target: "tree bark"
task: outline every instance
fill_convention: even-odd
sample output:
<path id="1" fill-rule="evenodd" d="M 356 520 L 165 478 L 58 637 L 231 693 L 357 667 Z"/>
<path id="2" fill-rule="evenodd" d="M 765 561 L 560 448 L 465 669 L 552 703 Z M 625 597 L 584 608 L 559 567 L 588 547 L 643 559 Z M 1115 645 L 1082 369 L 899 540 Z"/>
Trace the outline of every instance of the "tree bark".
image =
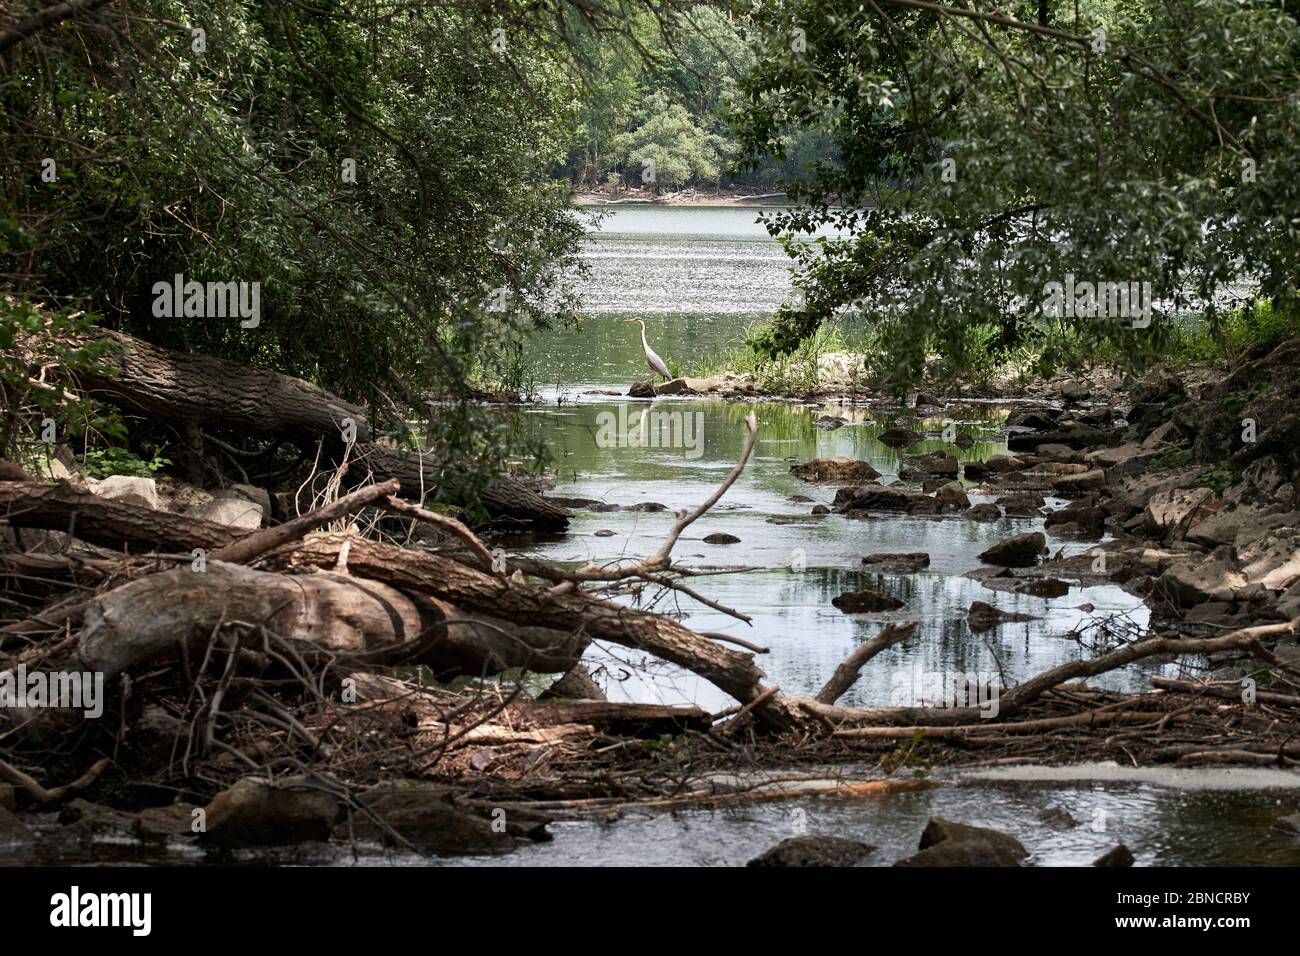
<path id="1" fill-rule="evenodd" d="M 378 542 L 350 539 L 348 566 L 353 572 L 385 583 L 407 593 L 423 593 L 439 598 L 465 610 L 555 629 L 581 631 L 590 637 L 642 650 L 704 677 L 745 705 L 761 698 L 768 690 L 751 655 L 724 648 L 667 618 L 602 600 L 580 591 L 545 590 L 496 577 L 434 553 L 405 550 Z M 344 539 L 342 535 L 317 533 L 268 555 L 268 560 L 290 567 L 333 567 Z M 754 713 L 770 727 L 790 730 L 805 719 L 776 694 L 755 706 Z"/>
<path id="2" fill-rule="evenodd" d="M 376 481 L 395 479 L 400 482 L 402 496 L 418 502 L 437 486 L 441 473 L 441 464 L 429 454 L 394 448 L 374 443 L 357 445 L 354 451 L 355 465 L 349 469 L 360 477 L 371 476 Z M 567 527 L 570 515 L 567 510 L 530 489 L 521 481 L 510 476 L 503 476 L 490 483 L 480 494 L 480 502 L 491 517 L 521 521 L 543 530 L 561 531 Z"/>
<path id="3" fill-rule="evenodd" d="M 327 571 L 289 575 L 254 570 L 234 564 L 211 560 L 201 572 L 184 567 L 143 577 L 93 598 L 87 607 L 78 637 L 77 662 L 82 668 L 103 673 L 107 682 L 132 666 L 174 657 L 184 641 L 193 657 L 200 656 L 207 641 L 224 627 L 246 646 L 259 646 L 263 631 L 300 645 L 303 656 L 348 667 L 422 663 L 441 675 L 493 675 L 513 666 L 543 673 L 559 673 L 576 665 L 586 645 L 586 638 L 546 628 L 516 625 L 487 615 L 470 615 L 447 603 L 418 594 L 408 595 L 386 584 Z"/>
<path id="4" fill-rule="evenodd" d="M 0 482 L 0 515 L 10 526 L 60 531 L 92 544 L 128 552 L 184 552 L 194 548 L 215 549 L 230 544 L 246 533 L 217 523 L 160 510 L 152 510 L 101 497 L 65 482 L 49 485 L 33 482 Z"/>
<path id="5" fill-rule="evenodd" d="M 356 428 L 355 441 L 370 441 L 371 435 L 366 411 L 309 382 L 266 369 L 254 368 L 211 356 L 163 348 L 120 333 L 105 331 L 99 334 L 122 346 L 117 354 L 104 357 L 116 376 L 81 374 L 78 381 L 88 395 L 149 416 L 184 422 L 208 423 L 237 428 L 248 433 L 280 437 L 287 435 L 333 436 L 342 444 L 344 419 L 350 419 Z"/>

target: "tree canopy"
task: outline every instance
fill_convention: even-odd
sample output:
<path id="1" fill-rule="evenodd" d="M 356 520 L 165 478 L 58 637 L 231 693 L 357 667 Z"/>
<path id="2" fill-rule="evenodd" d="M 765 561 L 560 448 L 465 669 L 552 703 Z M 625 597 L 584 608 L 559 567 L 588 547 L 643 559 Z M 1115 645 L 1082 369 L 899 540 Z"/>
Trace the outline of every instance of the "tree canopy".
<path id="1" fill-rule="evenodd" d="M 1034 337 L 1049 361 L 1109 345 L 1120 356 L 1139 361 L 1169 337 L 1171 313 L 1216 315 L 1255 296 L 1286 307 L 1294 300 L 1300 255 L 1300 101 L 1297 3 L 1169 0 L 1019 4 L 1002 13 L 987 5 L 955 6 L 919 0 L 874 0 L 863 5 L 826 0 L 758 1 L 752 19 L 765 41 L 743 85 L 738 134 L 745 164 L 784 157 L 791 130 L 824 130 L 835 142 L 836 161 L 817 160 L 811 175 L 788 184 L 797 206 L 772 216 L 771 230 L 784 239 L 800 270 L 800 301 L 788 305 L 756 345 L 780 353 L 835 317 L 864 322 L 879 332 L 901 380 L 912 380 L 935 352 L 959 369 L 990 343 L 970 330 L 992 328 L 1003 347 Z M 1154 319 L 1147 325 L 1112 315 L 1052 314 L 1050 284 L 1150 284 Z M 801 240 L 824 224 L 842 229 L 842 237 Z"/>

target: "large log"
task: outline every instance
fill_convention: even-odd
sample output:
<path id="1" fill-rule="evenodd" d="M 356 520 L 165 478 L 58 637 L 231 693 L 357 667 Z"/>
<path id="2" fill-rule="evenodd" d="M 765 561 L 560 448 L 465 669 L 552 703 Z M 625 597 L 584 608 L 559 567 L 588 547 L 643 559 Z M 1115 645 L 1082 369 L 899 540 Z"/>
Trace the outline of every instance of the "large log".
<path id="1" fill-rule="evenodd" d="M 211 356 L 163 348 L 124 334 L 104 330 L 99 334 L 121 346 L 115 355 L 106 356 L 104 363 L 113 374 L 79 374 L 78 382 L 88 395 L 152 417 L 176 421 L 229 426 L 248 433 L 280 437 L 286 435 L 335 436 L 341 443 L 344 418 L 356 424 L 356 441 L 368 441 L 371 436 L 366 411 L 309 382 L 266 369 L 254 368 Z"/>
<path id="2" fill-rule="evenodd" d="M 0 482 L 0 517 L 13 527 L 57 530 L 89 543 L 117 550 L 139 552 L 187 552 L 194 548 L 215 549 L 230 544 L 246 532 L 202 519 L 149 509 L 101 497 L 65 482 L 49 485 L 33 482 Z"/>
<path id="3" fill-rule="evenodd" d="M 639 649 L 700 675 L 744 704 L 758 702 L 752 711 L 769 726 L 789 730 L 806 719 L 761 683 L 765 677 L 750 655 L 724 648 L 668 618 L 607 601 L 578 590 L 561 591 L 538 588 L 494 576 L 442 556 L 329 533 L 317 533 L 268 555 L 268 561 L 290 567 L 333 567 L 344 541 L 349 541 L 348 566 L 352 572 L 385 583 L 407 593 L 422 593 L 437 597 L 467 611 L 493 615 L 507 620 L 562 630 L 580 630 L 592 638 Z"/>
<path id="4" fill-rule="evenodd" d="M 354 451 L 357 473 L 362 476 L 371 476 L 377 481 L 396 479 L 401 483 L 401 495 L 418 502 L 439 483 L 442 466 L 428 453 L 420 453 L 373 443 L 358 445 Z M 526 522 L 538 529 L 560 531 L 567 527 L 570 515 L 567 510 L 530 489 L 518 478 L 503 476 L 488 484 L 479 495 L 481 504 L 491 517 Z"/>
<path id="5" fill-rule="evenodd" d="M 494 674 L 513 666 L 551 674 L 573 668 L 587 643 L 583 637 L 540 627 L 517 626 L 491 616 L 467 614 L 443 601 L 405 593 L 380 582 L 327 571 L 296 575 L 277 574 L 211 560 L 202 573 L 185 567 L 146 576 L 94 597 L 89 603 L 78 635 L 77 662 L 82 668 L 103 673 L 107 681 L 135 665 L 174 657 L 183 642 L 196 655 L 222 626 L 233 629 L 245 644 L 258 645 L 262 628 L 281 639 L 297 642 L 303 655 L 348 666 L 424 664 L 440 674 Z"/>
<path id="6" fill-rule="evenodd" d="M 319 438 L 327 438 L 327 451 L 335 461 L 344 452 L 344 424 L 349 421 L 355 429 L 350 457 L 357 464 L 351 471 L 360 482 L 369 470 L 377 482 L 397 478 L 404 496 L 418 501 L 437 484 L 441 466 L 432 457 L 372 442 L 373 430 L 365 409 L 301 379 L 200 354 L 167 349 L 121 333 L 106 331 L 99 334 L 121 347 L 104 361 L 112 374 L 82 374 L 76 384 L 90 396 L 135 412 L 180 423 L 231 427 L 250 434 L 294 439 L 304 444 Z M 507 475 L 493 482 L 479 497 L 491 517 L 525 521 L 540 529 L 564 530 L 570 513 Z"/>

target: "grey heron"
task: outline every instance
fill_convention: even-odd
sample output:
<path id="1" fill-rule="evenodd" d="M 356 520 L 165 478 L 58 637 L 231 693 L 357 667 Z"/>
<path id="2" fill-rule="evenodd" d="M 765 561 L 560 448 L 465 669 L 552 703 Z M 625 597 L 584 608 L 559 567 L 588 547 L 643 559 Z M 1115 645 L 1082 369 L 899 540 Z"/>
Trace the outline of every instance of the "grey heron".
<path id="1" fill-rule="evenodd" d="M 637 319 L 624 320 L 625 324 L 635 323 L 641 326 L 641 340 L 646 363 L 652 372 L 662 376 L 666 381 L 671 380 L 672 376 L 665 362 L 649 346 L 646 340 L 645 324 L 643 320 Z"/>

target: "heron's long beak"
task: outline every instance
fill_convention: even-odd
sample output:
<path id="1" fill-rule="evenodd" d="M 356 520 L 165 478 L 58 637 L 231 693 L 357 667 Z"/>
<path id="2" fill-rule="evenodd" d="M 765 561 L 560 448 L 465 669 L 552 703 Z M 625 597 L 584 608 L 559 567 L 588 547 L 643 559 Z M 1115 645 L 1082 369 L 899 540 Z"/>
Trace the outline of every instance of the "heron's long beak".
<path id="1" fill-rule="evenodd" d="M 626 324 L 635 324 L 640 320 L 623 320 L 625 325 Z"/>

